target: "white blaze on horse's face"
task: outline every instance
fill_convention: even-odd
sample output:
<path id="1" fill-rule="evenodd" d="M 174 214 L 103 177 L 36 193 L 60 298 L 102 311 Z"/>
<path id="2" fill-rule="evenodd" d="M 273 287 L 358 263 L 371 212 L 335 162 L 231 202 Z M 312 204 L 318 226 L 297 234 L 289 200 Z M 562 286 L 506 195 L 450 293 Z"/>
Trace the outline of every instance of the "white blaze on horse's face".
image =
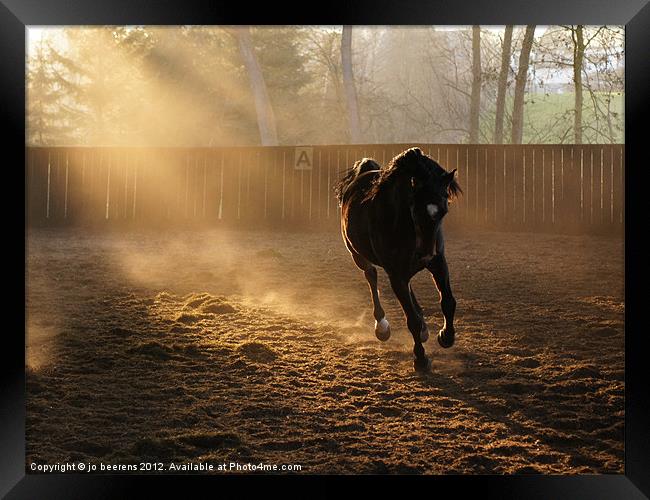
<path id="1" fill-rule="evenodd" d="M 439 208 L 437 205 L 433 204 L 428 204 L 426 208 L 427 208 L 427 212 L 428 212 L 431 218 L 434 218 L 437 213 L 438 213 L 439 209 Z"/>

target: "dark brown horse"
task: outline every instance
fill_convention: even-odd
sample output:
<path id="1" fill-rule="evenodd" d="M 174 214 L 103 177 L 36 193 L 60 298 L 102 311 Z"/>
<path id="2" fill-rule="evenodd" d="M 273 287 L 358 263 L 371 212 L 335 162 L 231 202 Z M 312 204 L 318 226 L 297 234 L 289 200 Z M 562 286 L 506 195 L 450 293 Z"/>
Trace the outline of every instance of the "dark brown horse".
<path id="1" fill-rule="evenodd" d="M 448 267 L 445 259 L 442 220 L 448 210 L 449 201 L 463 192 L 455 179 L 455 170 L 448 172 L 418 148 L 411 148 L 397 156 L 383 169 L 374 160 L 365 158 L 356 162 L 334 188 L 341 207 L 341 228 L 343 239 L 355 263 L 364 273 L 371 290 L 375 321 L 375 334 L 382 342 L 390 338 L 390 327 L 379 299 L 376 265 L 382 267 L 387 273 L 392 288 L 400 303 L 406 317 L 408 328 L 414 339 L 415 370 L 427 370 L 431 367 L 422 344 L 428 339 L 429 333 L 421 308 L 410 285 L 411 277 L 425 268 L 430 272 L 439 291 L 445 322 L 437 337 L 439 344 L 446 349 L 454 344 L 454 330 L 453 321 L 456 305 L 450 286 Z"/>

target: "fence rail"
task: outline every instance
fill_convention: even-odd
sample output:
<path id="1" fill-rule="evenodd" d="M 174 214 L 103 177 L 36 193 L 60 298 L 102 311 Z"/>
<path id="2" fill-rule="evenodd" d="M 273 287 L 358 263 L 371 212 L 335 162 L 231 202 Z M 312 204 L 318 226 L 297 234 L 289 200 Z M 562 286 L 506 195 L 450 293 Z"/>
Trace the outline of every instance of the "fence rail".
<path id="1" fill-rule="evenodd" d="M 90 223 L 110 225 L 192 223 L 245 225 L 339 226 L 339 209 L 333 194 L 333 185 L 347 168 L 362 157 L 372 157 L 382 164 L 413 144 L 282 147 L 201 148 L 33 147 L 28 147 L 26 157 L 27 220 L 30 225 L 60 225 Z M 624 224 L 624 145 L 500 145 L 416 144 L 447 169 L 457 168 L 464 195 L 451 208 L 446 225 L 479 226 L 510 230 L 574 232 L 621 232 Z"/>

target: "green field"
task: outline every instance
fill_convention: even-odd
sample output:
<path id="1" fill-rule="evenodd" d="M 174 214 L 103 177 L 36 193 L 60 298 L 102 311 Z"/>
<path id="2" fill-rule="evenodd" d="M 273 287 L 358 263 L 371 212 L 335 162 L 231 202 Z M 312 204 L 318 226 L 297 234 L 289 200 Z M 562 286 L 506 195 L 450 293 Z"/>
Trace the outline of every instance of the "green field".
<path id="1" fill-rule="evenodd" d="M 558 94 L 527 94 L 524 110 L 524 120 L 523 143 L 574 143 L 574 137 L 573 126 L 574 92 Z M 624 97 L 623 93 L 610 95 L 612 100 L 609 111 L 609 124 L 607 118 L 607 102 L 608 94 L 598 93 L 594 96 L 601 111 L 597 121 L 592 96 L 586 92 L 583 96 L 583 143 L 624 143 Z M 483 142 L 492 142 L 494 126 L 494 109 L 481 115 L 481 134 Z M 506 123 L 504 127 L 504 142 L 509 142 L 511 130 L 509 119 L 512 108 L 512 98 L 507 102 Z"/>

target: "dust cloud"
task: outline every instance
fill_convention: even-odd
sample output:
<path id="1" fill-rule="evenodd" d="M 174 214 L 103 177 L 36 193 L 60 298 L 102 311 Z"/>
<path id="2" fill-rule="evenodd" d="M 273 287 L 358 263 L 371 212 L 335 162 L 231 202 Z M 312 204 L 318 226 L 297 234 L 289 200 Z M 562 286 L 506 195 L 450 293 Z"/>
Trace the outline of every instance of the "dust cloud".
<path id="1" fill-rule="evenodd" d="M 150 288 L 158 288 L 182 295 L 200 290 L 211 294 L 232 296 L 245 305 L 255 307 L 264 307 L 276 313 L 315 323 L 326 323 L 345 329 L 347 333 L 356 332 L 365 334 L 374 321 L 368 308 L 350 307 L 350 296 L 332 283 L 332 278 L 339 279 L 342 286 L 351 279 L 359 285 L 354 297 L 367 295 L 367 285 L 362 274 L 351 261 L 341 267 L 341 262 L 348 255 L 341 242 L 338 248 L 327 248 L 326 244 L 331 243 L 331 234 L 313 235 L 314 247 L 311 251 L 296 237 L 284 241 L 274 233 L 212 230 L 185 235 L 171 234 L 160 239 L 160 246 L 145 249 L 135 245 L 118 245 L 114 257 L 117 268 L 134 284 Z"/>

